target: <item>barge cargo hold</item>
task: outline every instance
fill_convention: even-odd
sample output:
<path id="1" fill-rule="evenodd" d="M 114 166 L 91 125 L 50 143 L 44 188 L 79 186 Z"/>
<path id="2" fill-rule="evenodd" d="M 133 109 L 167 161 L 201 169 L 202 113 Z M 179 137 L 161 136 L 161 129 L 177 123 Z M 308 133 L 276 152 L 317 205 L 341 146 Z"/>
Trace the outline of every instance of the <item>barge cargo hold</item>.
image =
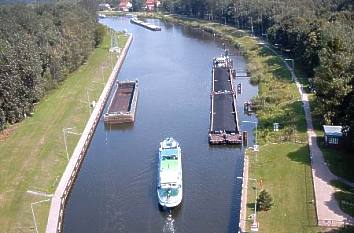
<path id="1" fill-rule="evenodd" d="M 236 104 L 236 94 L 233 87 L 232 80 L 234 75 L 233 68 L 233 61 L 226 56 L 213 59 L 212 78 L 211 109 L 210 118 L 209 143 L 212 144 L 242 144 L 242 136 L 239 131 L 238 118 Z"/>
<path id="2" fill-rule="evenodd" d="M 104 122 L 113 124 L 126 123 L 130 123 L 135 121 L 135 114 L 136 110 L 139 91 L 139 85 L 138 80 L 134 81 L 128 81 L 117 81 L 117 87 L 115 91 L 112 99 L 108 108 L 108 112 L 104 114 Z"/>

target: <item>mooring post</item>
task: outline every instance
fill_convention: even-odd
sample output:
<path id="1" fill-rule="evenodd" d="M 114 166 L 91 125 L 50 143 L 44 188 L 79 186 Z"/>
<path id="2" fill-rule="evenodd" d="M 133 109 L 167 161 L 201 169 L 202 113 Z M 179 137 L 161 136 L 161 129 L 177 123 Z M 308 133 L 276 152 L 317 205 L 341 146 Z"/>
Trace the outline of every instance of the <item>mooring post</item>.
<path id="1" fill-rule="evenodd" d="M 242 87 L 240 82 L 237 86 L 237 94 L 241 94 L 242 92 Z"/>

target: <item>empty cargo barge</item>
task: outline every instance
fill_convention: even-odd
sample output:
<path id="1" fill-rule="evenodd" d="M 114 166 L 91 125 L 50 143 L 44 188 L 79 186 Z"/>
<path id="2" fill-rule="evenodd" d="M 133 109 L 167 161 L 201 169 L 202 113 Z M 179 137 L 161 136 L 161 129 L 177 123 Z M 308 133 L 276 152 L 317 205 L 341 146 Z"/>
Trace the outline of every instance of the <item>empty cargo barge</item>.
<path id="1" fill-rule="evenodd" d="M 129 123 L 134 122 L 137 103 L 139 91 L 139 85 L 138 80 L 134 81 L 128 81 L 121 81 L 117 82 L 117 87 L 115 91 L 107 111 L 104 115 L 104 122 L 114 124 L 125 123 Z"/>
<path id="2" fill-rule="evenodd" d="M 211 109 L 210 116 L 209 144 L 242 144 L 242 137 L 239 131 L 238 118 L 236 104 L 236 94 L 233 87 L 232 80 L 234 74 L 233 69 L 233 61 L 227 56 L 223 56 L 213 59 L 212 78 Z"/>

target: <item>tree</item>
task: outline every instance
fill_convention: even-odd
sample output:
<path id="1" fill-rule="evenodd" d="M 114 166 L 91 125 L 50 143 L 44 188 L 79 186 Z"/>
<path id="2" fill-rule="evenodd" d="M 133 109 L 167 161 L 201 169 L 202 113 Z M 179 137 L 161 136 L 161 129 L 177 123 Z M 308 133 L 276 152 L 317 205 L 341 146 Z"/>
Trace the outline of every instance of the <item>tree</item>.
<path id="1" fill-rule="evenodd" d="M 262 190 L 259 195 L 257 199 L 257 209 L 260 211 L 266 211 L 270 210 L 273 205 L 273 200 L 271 196 L 267 191 L 263 190 Z"/>
<path id="2" fill-rule="evenodd" d="M 145 5 L 145 1 L 143 0 L 132 0 L 132 7 L 133 11 L 138 11 L 142 9 Z"/>
<path id="3" fill-rule="evenodd" d="M 75 3 L 60 3 L 56 4 L 21 5 L 11 6 L 0 6 L 0 42 L 0 130 L 4 129 L 8 123 L 12 124 L 20 121 L 33 111 L 34 104 L 38 102 L 44 96 L 46 91 L 56 86 L 56 84 L 64 79 L 68 73 L 73 71 L 79 67 L 87 58 L 94 47 L 102 41 L 102 29 L 97 30 L 96 15 L 89 12 Z M 87 4 L 95 0 L 86 0 Z"/>

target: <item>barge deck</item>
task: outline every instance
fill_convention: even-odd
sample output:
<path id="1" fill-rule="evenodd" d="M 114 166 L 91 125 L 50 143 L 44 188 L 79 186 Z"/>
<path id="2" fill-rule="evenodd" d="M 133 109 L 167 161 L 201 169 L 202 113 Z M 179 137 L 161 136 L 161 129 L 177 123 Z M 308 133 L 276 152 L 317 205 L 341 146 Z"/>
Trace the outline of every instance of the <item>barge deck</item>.
<path id="1" fill-rule="evenodd" d="M 125 123 L 130 123 L 135 121 L 135 115 L 138 96 L 139 91 L 139 87 L 138 80 L 134 81 L 128 81 L 121 81 L 117 82 L 117 87 L 115 91 L 112 99 L 108 108 L 108 112 L 104 114 L 104 122 L 114 124 Z"/>
<path id="2" fill-rule="evenodd" d="M 210 118 L 209 143 L 212 144 L 242 144 L 242 137 L 239 130 L 238 118 L 236 104 L 236 94 L 233 87 L 232 80 L 234 75 L 233 68 L 233 61 L 226 56 L 213 59 L 212 78 L 211 109 Z"/>

